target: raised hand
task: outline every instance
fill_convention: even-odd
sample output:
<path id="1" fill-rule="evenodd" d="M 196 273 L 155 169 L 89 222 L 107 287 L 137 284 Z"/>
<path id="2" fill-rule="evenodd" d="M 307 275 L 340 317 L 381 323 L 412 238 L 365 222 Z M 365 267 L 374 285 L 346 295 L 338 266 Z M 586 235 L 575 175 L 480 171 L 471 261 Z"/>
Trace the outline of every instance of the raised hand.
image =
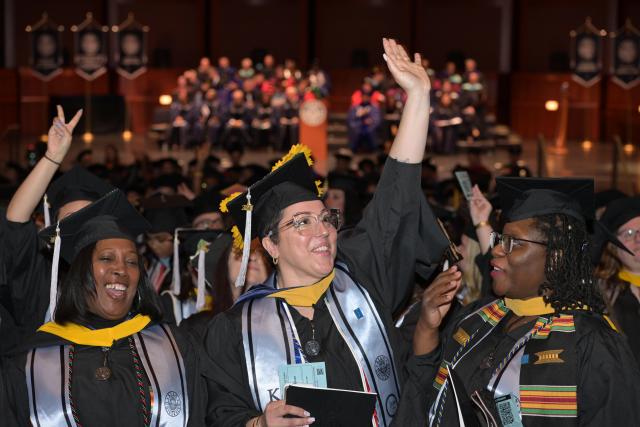
<path id="1" fill-rule="evenodd" d="M 470 214 L 473 224 L 476 225 L 484 221 L 488 221 L 490 215 L 492 211 L 492 205 L 486 198 L 477 185 L 474 185 L 472 189 L 472 197 L 469 202 L 469 206 Z"/>
<path id="2" fill-rule="evenodd" d="M 406 92 L 419 91 L 429 91 L 431 87 L 429 78 L 425 70 L 421 64 L 421 57 L 419 53 L 414 53 L 414 60 L 412 61 L 403 47 L 394 40 L 383 38 L 384 53 L 383 56 L 395 80 Z"/>
<path id="3" fill-rule="evenodd" d="M 65 121 L 65 117 L 64 112 L 61 106 L 57 105 L 58 116 L 53 119 L 53 123 L 48 133 L 47 156 L 54 161 L 60 163 L 62 162 L 70 147 L 72 138 L 72 133 L 82 115 L 83 109 L 79 110 L 67 124 Z"/>
<path id="4" fill-rule="evenodd" d="M 421 310 L 419 321 L 419 325 L 425 329 L 436 330 L 449 310 L 461 282 L 461 273 L 455 265 L 447 270 L 440 273 L 424 292 L 422 297 Z"/>

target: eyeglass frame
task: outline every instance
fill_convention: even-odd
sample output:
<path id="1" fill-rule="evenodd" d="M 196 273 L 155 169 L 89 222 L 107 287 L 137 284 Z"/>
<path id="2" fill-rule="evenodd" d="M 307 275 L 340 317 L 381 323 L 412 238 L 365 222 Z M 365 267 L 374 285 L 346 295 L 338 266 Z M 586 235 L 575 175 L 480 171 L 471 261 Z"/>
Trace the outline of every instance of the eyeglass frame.
<path id="1" fill-rule="evenodd" d="M 519 238 L 506 234 L 501 233 L 494 231 L 490 232 L 489 240 L 490 248 L 493 249 L 496 245 L 495 243 L 496 239 L 499 240 L 499 243 L 503 250 L 507 255 L 512 253 L 513 247 L 513 242 L 515 241 L 531 243 L 537 244 L 545 246 L 548 246 L 548 242 L 543 242 L 531 240 L 527 239 Z M 505 247 L 503 237 L 505 236 L 511 238 L 511 243 L 508 250 Z"/>
<path id="2" fill-rule="evenodd" d="M 626 241 L 630 242 L 635 240 L 640 233 L 640 229 L 636 228 L 627 228 L 617 233 L 617 235 L 622 241 Z M 630 233 L 628 232 L 632 232 L 632 236 Z"/>
<path id="3" fill-rule="evenodd" d="M 298 212 L 292 215 L 291 219 L 285 223 L 277 227 L 277 231 L 282 231 L 289 228 L 294 227 L 295 230 L 300 233 L 300 232 L 295 226 L 296 216 L 303 215 L 307 215 L 315 218 L 316 221 L 314 226 L 316 226 L 321 222 L 320 217 L 324 214 L 334 214 L 338 217 L 338 222 L 337 226 L 333 228 L 337 231 L 339 230 L 342 224 L 342 217 L 340 209 L 332 209 L 323 209 L 320 214 L 316 214 L 309 212 Z M 274 230 L 270 230 L 268 234 L 269 237 L 274 234 Z"/>

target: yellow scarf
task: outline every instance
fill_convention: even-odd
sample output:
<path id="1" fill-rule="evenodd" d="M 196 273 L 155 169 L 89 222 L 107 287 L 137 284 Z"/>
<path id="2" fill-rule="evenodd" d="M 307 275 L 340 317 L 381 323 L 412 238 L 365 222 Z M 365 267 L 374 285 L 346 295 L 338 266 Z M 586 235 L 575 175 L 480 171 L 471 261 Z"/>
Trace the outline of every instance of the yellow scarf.
<path id="1" fill-rule="evenodd" d="M 283 298 L 290 306 L 310 307 L 314 305 L 326 291 L 335 277 L 335 269 L 330 274 L 318 282 L 313 285 L 290 288 L 268 295 L 268 297 Z"/>
<path id="2" fill-rule="evenodd" d="M 504 300 L 506 306 L 518 316 L 537 316 L 554 313 L 554 310 L 551 306 L 544 303 L 543 297 L 536 297 L 525 300 L 515 299 L 510 299 L 505 297 Z M 618 331 L 615 325 L 608 316 L 603 315 L 604 318 L 613 330 L 617 332 Z M 589 310 L 589 306 L 584 305 L 581 310 Z M 640 276 L 635 276 L 639 279 L 640 279 Z"/>
<path id="3" fill-rule="evenodd" d="M 619 271 L 618 276 L 619 279 L 626 281 L 637 287 L 640 287 L 640 275 L 632 273 L 628 271 L 623 269 L 624 270 Z"/>
<path id="4" fill-rule="evenodd" d="M 80 345 L 108 347 L 112 346 L 113 342 L 132 335 L 144 329 L 151 321 L 150 317 L 143 315 L 137 315 L 133 318 L 123 322 L 113 327 L 93 330 L 77 324 L 71 323 L 65 325 L 61 325 L 54 322 L 49 322 L 41 326 L 38 331 L 46 332 L 60 337 L 64 339 Z"/>
<path id="5" fill-rule="evenodd" d="M 544 303 L 543 297 L 536 297 L 524 300 L 520 299 L 510 299 L 505 297 L 504 300 L 506 306 L 518 316 L 538 316 L 546 314 L 552 314 L 555 310 L 549 305 Z"/>

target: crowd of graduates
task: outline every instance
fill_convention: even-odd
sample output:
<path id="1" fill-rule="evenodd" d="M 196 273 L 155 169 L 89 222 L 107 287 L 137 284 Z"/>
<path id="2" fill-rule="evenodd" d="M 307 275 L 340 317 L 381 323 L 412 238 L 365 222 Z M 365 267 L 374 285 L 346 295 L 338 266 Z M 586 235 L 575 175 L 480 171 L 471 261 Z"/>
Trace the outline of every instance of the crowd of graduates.
<path id="1" fill-rule="evenodd" d="M 272 54 L 266 54 L 256 63 L 249 57 L 241 59 L 239 68 L 233 67 L 227 57 L 219 57 L 216 66 L 207 57 L 202 58 L 197 68 L 188 70 L 178 77 L 170 109 L 171 132 L 165 136 L 169 145 L 189 148 L 207 141 L 215 147 L 221 146 L 227 148 L 238 145 L 244 148 L 257 147 L 271 147 L 279 151 L 285 151 L 298 140 L 299 124 L 298 110 L 302 101 L 310 99 L 321 99 L 329 95 L 330 82 L 327 74 L 316 65 L 306 71 L 300 70 L 293 59 L 285 59 L 284 64 L 278 64 Z"/>
<path id="2" fill-rule="evenodd" d="M 244 163 L 244 153 L 259 142 L 254 116 L 245 122 L 236 108 L 287 108 L 289 91 L 299 97 L 327 95 L 316 69 L 305 78 L 291 61 L 279 68 L 267 57 L 256 69 L 248 59 L 235 71 L 223 57 L 214 69 L 206 59 L 178 80 L 172 139 L 194 146 L 195 160 L 184 166 L 172 157 L 121 165 L 116 147 L 107 146 L 103 163 L 93 164 L 92 152 L 82 152 L 68 171 L 60 171 L 82 112 L 67 121 L 61 107 L 50 130 L 46 149 L 29 170 L 13 165 L 6 169 L 0 232 L 0 346 L 3 374 L 0 381 L 0 410 L 19 425 L 47 425 L 53 413 L 71 425 L 101 425 L 117 415 L 122 425 L 218 425 L 263 426 L 309 425 L 317 415 L 286 404 L 277 390 L 278 366 L 306 362 L 325 363 L 329 387 L 377 393 L 373 425 L 455 425 L 475 417 L 465 393 L 492 384 L 491 395 L 468 393 L 486 419 L 502 416 L 500 426 L 519 415 L 525 425 L 634 425 L 637 419 L 640 337 L 640 198 L 611 190 L 593 194 L 593 180 L 535 180 L 515 155 L 500 171 L 484 167 L 480 152 L 470 149 L 467 162 L 453 170 L 467 173 L 473 186 L 468 190 L 425 155 L 429 127 L 430 97 L 433 117 L 459 84 L 459 99 L 470 97 L 481 77 L 470 59 L 463 78 L 451 66 L 429 86 L 429 66 L 417 54 L 413 62 L 394 40 L 384 39 L 385 59 L 396 82 L 385 88 L 383 72 L 377 70 L 354 95 L 355 107 L 369 101 L 396 108 L 400 123 L 392 145 L 378 155 L 357 160 L 349 150 L 334 151 L 335 165 L 326 177 L 312 171 L 312 153 L 292 141 L 280 147 L 291 152 L 267 165 Z M 497 392 L 515 381 L 522 405 L 503 412 Z M 198 119 L 185 126 L 184 104 L 198 109 Z M 213 127 L 214 103 L 229 116 Z M 216 143 L 227 148 L 224 159 L 211 154 Z M 513 378 L 507 368 L 516 357 L 519 377 Z M 445 393 L 458 380 L 457 393 Z"/>
<path id="3" fill-rule="evenodd" d="M 432 153 L 440 154 L 451 154 L 456 152 L 458 140 L 473 141 L 487 138 L 487 83 L 482 73 L 478 70 L 476 61 L 472 58 L 467 58 L 464 62 L 464 71 L 458 69 L 455 61 L 447 61 L 444 69 L 439 72 L 433 71 L 427 59 L 423 59 L 422 64 L 430 78 L 432 83 L 431 95 L 432 101 L 431 119 L 429 124 Z M 375 67 L 369 75 L 363 79 L 362 85 L 351 96 L 351 104 L 348 114 L 349 145 L 353 151 L 376 151 L 391 142 L 397 130 L 401 114 L 406 98 L 404 91 L 379 67 Z"/>

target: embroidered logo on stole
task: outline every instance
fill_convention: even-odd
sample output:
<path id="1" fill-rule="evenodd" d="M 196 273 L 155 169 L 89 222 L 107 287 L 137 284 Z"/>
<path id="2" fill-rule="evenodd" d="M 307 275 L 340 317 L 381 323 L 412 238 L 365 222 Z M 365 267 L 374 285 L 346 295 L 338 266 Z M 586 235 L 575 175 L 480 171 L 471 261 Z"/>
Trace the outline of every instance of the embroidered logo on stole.
<path id="1" fill-rule="evenodd" d="M 564 351 L 562 348 L 558 350 L 548 350 L 540 352 L 534 353 L 538 358 L 534 363 L 534 365 L 548 364 L 553 363 L 564 363 L 564 360 L 561 359 L 559 355 Z"/>

